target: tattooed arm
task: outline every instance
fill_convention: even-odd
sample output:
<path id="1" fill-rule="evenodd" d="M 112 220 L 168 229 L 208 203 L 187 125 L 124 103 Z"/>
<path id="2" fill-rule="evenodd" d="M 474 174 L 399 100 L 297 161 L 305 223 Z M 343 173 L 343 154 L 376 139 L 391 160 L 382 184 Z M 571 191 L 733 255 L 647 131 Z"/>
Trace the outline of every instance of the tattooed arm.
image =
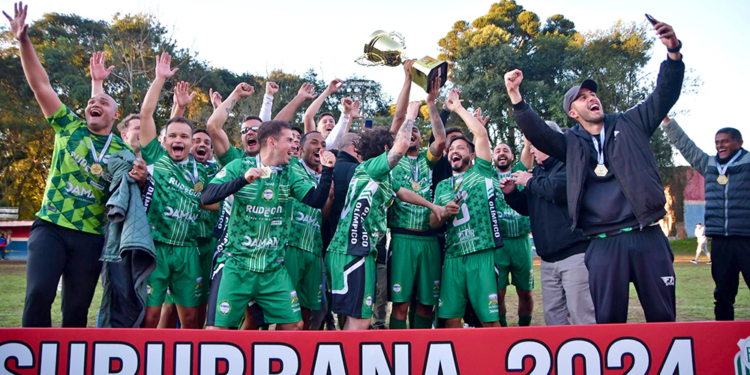
<path id="1" fill-rule="evenodd" d="M 223 129 L 225 123 L 234 106 L 240 98 L 247 97 L 254 93 L 254 87 L 247 83 L 240 83 L 221 105 L 216 108 L 207 122 L 207 129 L 213 145 L 214 153 L 217 157 L 223 156 L 229 149 L 231 145 L 227 135 Z"/>
<path id="2" fill-rule="evenodd" d="M 399 130 L 392 146 L 388 153 L 388 163 L 390 168 L 393 169 L 399 162 L 408 149 L 412 133 L 412 128 L 419 111 L 421 104 L 420 102 L 414 102 L 409 104 L 406 115 L 406 120 Z"/>
<path id="3" fill-rule="evenodd" d="M 429 147 L 430 155 L 437 161 L 442 155 L 446 145 L 446 136 L 444 124 L 437 109 L 436 103 L 435 102 L 439 94 L 440 84 L 440 77 L 436 77 L 432 85 L 429 94 L 428 92 L 427 102 L 434 140 Z"/>

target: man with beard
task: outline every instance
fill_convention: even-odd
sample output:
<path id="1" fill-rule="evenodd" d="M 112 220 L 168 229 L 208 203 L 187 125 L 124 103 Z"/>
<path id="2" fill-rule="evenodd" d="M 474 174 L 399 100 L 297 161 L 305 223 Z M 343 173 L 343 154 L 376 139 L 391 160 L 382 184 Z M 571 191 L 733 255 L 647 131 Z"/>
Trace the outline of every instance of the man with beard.
<path id="1" fill-rule="evenodd" d="M 531 244 L 528 235 L 531 230 L 528 216 L 521 215 L 510 207 L 503 198 L 498 200 L 498 212 L 501 228 L 501 232 L 504 244 L 502 248 L 495 249 L 495 265 L 498 281 L 499 320 L 502 327 L 507 327 L 505 298 L 506 288 L 510 284 L 508 276 L 512 276 L 512 283 L 515 287 L 519 298 L 518 308 L 519 326 L 529 326 L 532 318 L 533 304 L 533 297 L 532 293 L 534 282 Z M 493 158 L 497 173 L 495 177 L 497 181 L 511 177 L 511 173 L 522 171 L 527 171 L 527 167 L 533 163 L 529 160 L 522 162 L 530 156 L 528 141 L 526 142 L 522 154 L 521 161 L 512 166 L 515 157 L 510 148 L 507 144 L 502 143 L 495 147 Z"/>
<path id="2" fill-rule="evenodd" d="M 522 215 L 529 216 L 536 245 L 537 252 L 542 259 L 541 266 L 541 278 L 545 325 L 590 324 L 595 323 L 594 308 L 588 284 L 588 272 L 584 263 L 584 254 L 590 241 L 578 230 L 570 232 L 571 219 L 568 213 L 565 197 L 566 191 L 565 165 L 557 160 L 532 147 L 530 151 L 535 157 L 537 164 L 532 173 L 521 171 L 515 172 L 511 178 L 506 177 L 501 180 L 501 186 L 507 203 Z M 561 132 L 557 123 L 546 122 L 553 130 Z"/>
<path id="3" fill-rule="evenodd" d="M 337 148 L 339 141 L 344 134 L 348 133 L 352 121 L 356 118 L 360 118 L 359 114 L 359 100 L 353 100 L 349 98 L 342 99 L 341 103 L 345 109 L 336 124 L 332 113 L 326 112 L 319 115 L 317 125 L 315 122 L 315 116 L 328 96 L 335 93 L 343 87 L 344 81 L 339 79 L 333 79 L 323 93 L 313 101 L 304 114 L 305 133 L 317 130 L 325 139 L 327 150 L 333 150 Z"/>
<path id="4" fill-rule="evenodd" d="M 178 69 L 170 69 L 171 56 L 164 52 L 156 61 L 156 76 L 145 97 L 141 112 L 142 123 L 140 142 L 143 155 L 147 164 L 152 165 L 155 190 L 148 212 L 148 217 L 156 249 L 157 267 L 147 280 L 148 293 L 146 314 L 142 328 L 156 328 L 160 319 L 161 309 L 168 287 L 175 302 L 182 326 L 186 328 L 199 328 L 197 307 L 200 303 L 202 282 L 199 251 L 195 237 L 200 209 L 210 207 L 201 207 L 200 196 L 207 179 L 206 168 L 191 156 L 193 123 L 189 120 L 181 117 L 171 118 L 166 124 L 165 148 L 161 147 L 156 136 L 155 122 L 153 117 L 163 85 Z"/>
<path id="5" fill-rule="evenodd" d="M 90 98 L 85 109 L 85 122 L 79 118 L 61 102 L 37 56 L 28 34 L 28 26 L 25 22 L 27 7 L 20 3 L 14 6 L 14 17 L 4 14 L 9 20 L 12 34 L 18 42 L 20 56 L 25 76 L 37 102 L 55 134 L 54 149 L 41 207 L 30 233 L 28 245 L 26 296 L 22 321 L 23 327 L 51 327 L 51 307 L 57 294 L 58 283 L 62 275 L 62 327 L 87 327 L 88 310 L 95 291 L 102 265 L 99 260 L 104 244 L 105 203 L 109 195 L 109 182 L 104 173 L 110 155 L 130 148 L 125 142 L 110 131 L 119 114 L 117 103 L 108 95 L 101 93 Z M 145 164 L 137 162 L 129 175 L 141 183 L 145 180 Z"/>
<path id="6" fill-rule="evenodd" d="M 264 124 L 259 133 L 260 153 L 255 157 L 247 157 L 231 162 L 220 171 L 208 186 L 202 200 L 204 204 L 214 204 L 233 194 L 234 198 L 222 255 L 212 277 L 207 326 L 213 329 L 237 328 L 249 302 L 254 300 L 263 312 L 265 323 L 276 324 L 279 329 L 291 330 L 302 328 L 299 298 L 289 275 L 283 265 L 285 241 L 288 237 L 291 225 L 291 205 L 293 198 L 314 208 L 322 208 L 328 199 L 332 172 L 335 159 L 331 153 L 325 153 L 321 158 L 324 165 L 320 182 L 316 188 L 296 174 L 289 165 L 292 158 L 289 152 L 293 142 L 290 126 L 284 121 L 274 120 Z"/>
<path id="7" fill-rule="evenodd" d="M 729 127 L 719 129 L 715 136 L 715 148 L 717 153 L 714 157 L 700 150 L 680 127 L 674 119 L 665 118 L 663 127 L 670 141 L 682 154 L 692 167 L 705 177 L 705 192 L 706 198 L 704 244 L 706 235 L 712 237 L 712 253 L 710 257 L 711 271 L 716 287 L 714 292 L 716 320 L 734 320 L 734 305 L 739 285 L 739 273 L 743 274 L 746 284 L 750 287 L 750 220 L 747 213 L 750 212 L 750 154 L 742 147 L 743 143 L 742 136 L 739 130 Z M 700 240 L 696 257 L 696 264 L 700 249 Z"/>
<path id="8" fill-rule="evenodd" d="M 515 121 L 532 144 L 546 154 L 566 163 L 568 208 L 572 221 L 571 229 L 581 228 L 584 234 L 592 239 L 586 254 L 586 265 L 589 271 L 589 281 L 597 323 L 625 323 L 628 315 L 629 283 L 633 281 L 648 322 L 675 321 L 675 279 L 672 250 L 657 222 L 665 215 L 665 197 L 656 160 L 650 148 L 650 138 L 679 97 L 685 69 L 680 52 L 681 44 L 670 25 L 656 21 L 654 28 L 668 51 L 668 59 L 662 63 L 654 92 L 644 101 L 625 112 L 605 115 L 601 103 L 596 94 L 598 87 L 593 80 L 585 80 L 564 95 L 563 107 L 567 114 L 579 123 L 564 135 L 549 128 L 522 98 L 519 88 L 524 76 L 519 69 L 505 74 L 505 84 L 514 108 L 513 115 Z"/>
<path id="9" fill-rule="evenodd" d="M 442 216 L 430 215 L 430 225 L 435 229 L 447 224 L 446 241 L 446 257 L 442 272 L 438 316 L 446 320 L 446 328 L 460 328 L 468 301 L 485 327 L 499 327 L 497 281 L 494 269 L 494 249 L 503 246 L 496 209 L 498 198 L 495 193 L 499 188 L 491 163 L 491 152 L 487 132 L 483 125 L 461 105 L 458 91 L 452 89 L 445 103 L 446 107 L 460 116 L 473 134 L 476 145 L 463 135 L 454 138 L 449 145 L 448 154 L 454 176 L 439 183 L 435 195 L 435 203 L 443 207 Z"/>
<path id="10" fill-rule="evenodd" d="M 387 129 L 375 128 L 364 131 L 356 147 L 364 162 L 357 167 L 347 192 L 345 205 L 333 239 L 326 255 L 326 273 L 328 277 L 328 286 L 332 293 L 332 310 L 340 316 L 346 316 L 344 330 L 364 330 L 369 328 L 375 295 L 377 244 L 386 233 L 386 210 L 395 197 L 407 202 L 427 207 L 437 212 L 439 208 L 413 191 L 401 187 L 400 182 L 390 178 L 390 172 L 408 150 L 414 121 L 418 115 L 420 102 L 409 104 L 405 123 L 399 131 L 394 140 Z"/>
<path id="11" fill-rule="evenodd" d="M 326 206 L 321 210 L 304 204 L 296 200 L 292 200 L 292 222 L 284 262 L 293 284 L 296 289 L 302 311 L 303 326 L 305 330 L 310 329 L 311 311 L 320 309 L 323 291 L 322 262 L 323 241 L 321 229 L 324 219 L 327 219 L 333 195 L 329 195 Z M 320 132 L 314 131 L 304 135 L 301 140 L 301 159 L 297 162 L 291 162 L 291 170 L 303 180 L 314 186 L 319 184 L 322 172 L 321 157 L 321 152 L 325 152 L 325 142 Z"/>
<path id="12" fill-rule="evenodd" d="M 433 310 L 439 297 L 441 256 L 439 244 L 435 232 L 430 226 L 430 208 L 414 205 L 397 199 L 389 211 L 388 224 L 391 230 L 391 256 L 388 271 L 390 275 L 388 279 L 393 307 L 389 324 L 390 329 L 405 329 L 409 304 L 413 298 L 417 301 L 414 318 L 410 323 L 412 328 L 431 328 L 434 316 Z M 439 93 L 439 78 L 436 78 L 427 97 L 427 103 L 429 110 L 434 139 L 427 150 L 419 151 L 422 141 L 420 131 L 415 125 L 412 129 L 407 154 L 391 172 L 392 178 L 405 189 L 413 191 L 426 200 L 432 200 L 432 169 L 441 156 L 445 147 L 445 130 L 435 103 Z"/>

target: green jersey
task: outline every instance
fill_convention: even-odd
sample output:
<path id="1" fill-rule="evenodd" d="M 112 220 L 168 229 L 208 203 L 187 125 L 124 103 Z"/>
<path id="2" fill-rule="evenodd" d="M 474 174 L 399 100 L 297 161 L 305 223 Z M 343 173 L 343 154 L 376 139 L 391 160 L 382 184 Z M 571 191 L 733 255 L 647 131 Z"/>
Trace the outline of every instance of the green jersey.
<path id="1" fill-rule="evenodd" d="M 504 196 L 499 189 L 496 194 L 501 198 L 498 201 L 498 208 L 497 212 L 499 216 L 501 232 L 503 237 L 510 238 L 525 236 L 531 232 L 529 217 L 521 215 L 511 208 L 504 200 Z M 522 171 L 527 171 L 527 169 L 519 160 L 509 173 L 501 173 L 495 169 L 498 181 L 505 177 L 509 177 L 513 172 Z M 517 186 L 518 190 L 523 190 L 523 186 Z"/>
<path id="2" fill-rule="evenodd" d="M 399 162 L 397 166 L 391 171 L 391 176 L 394 181 L 397 181 L 405 188 L 416 192 L 423 198 L 429 201 L 433 201 L 432 182 L 432 175 L 435 164 L 427 158 L 428 150 L 424 150 L 419 153 L 417 157 L 404 156 Z M 429 218 L 432 211 L 428 208 L 415 205 L 396 199 L 394 205 L 389 209 L 388 216 L 388 226 L 392 228 L 401 228 L 410 230 L 423 231 L 431 230 L 429 223 Z"/>
<path id="3" fill-rule="evenodd" d="M 390 169 L 387 159 L 387 151 L 379 156 L 366 161 L 357 166 L 349 185 L 345 202 L 337 228 L 328 250 L 330 252 L 359 256 L 365 256 L 376 249 L 376 245 L 381 237 L 386 235 L 386 225 L 387 209 L 392 203 L 395 197 L 395 193 L 400 187 L 399 182 L 390 178 Z"/>
<path id="4" fill-rule="evenodd" d="M 196 189 L 196 184 L 207 184 L 206 168 L 191 156 L 184 162 L 177 163 L 170 158 L 168 154 L 161 146 L 156 137 L 149 144 L 141 148 L 143 158 L 146 163 L 153 166 L 153 174 L 155 190 L 148 212 L 148 218 L 152 231 L 152 236 L 155 241 L 175 246 L 197 246 L 198 225 L 200 213 L 200 205 L 201 189 Z"/>
<path id="5" fill-rule="evenodd" d="M 211 238 L 214 234 L 213 232 L 217 225 L 221 214 L 221 210 L 214 211 L 201 209 L 200 211 L 198 225 L 198 231 L 197 238 Z M 207 181 L 209 181 L 217 174 L 220 169 L 219 165 L 215 163 L 209 162 L 205 164 L 207 176 Z"/>
<path id="6" fill-rule="evenodd" d="M 230 146 L 226 153 L 220 156 L 217 156 L 217 160 L 222 167 L 227 165 L 233 161 L 239 159 L 241 159 L 247 155 L 241 150 L 231 145 Z"/>
<path id="7" fill-rule="evenodd" d="M 110 155 L 119 151 L 132 149 L 121 138 L 111 133 L 108 137 L 90 132 L 85 122 L 76 116 L 64 103 L 55 113 L 47 118 L 55 133 L 54 148 L 41 208 L 36 215 L 42 219 L 67 228 L 95 234 L 103 234 L 104 215 L 106 200 L 109 195 L 110 182 L 103 178 L 107 173 L 97 175 L 91 172 L 91 167 L 95 162 L 95 157 L 100 157 L 99 164 L 105 168 Z M 91 151 L 92 143 L 95 150 Z"/>
<path id="8" fill-rule="evenodd" d="M 292 171 L 292 167 L 287 166 L 278 171 L 274 171 L 269 178 L 258 179 L 251 184 L 247 184 L 234 194 L 234 200 L 227 229 L 227 242 L 223 249 L 224 258 L 241 268 L 256 272 L 270 272 L 282 267 L 284 249 L 289 233 L 291 217 L 291 208 L 292 198 L 301 201 L 314 186 Z M 225 183 L 244 175 L 249 168 L 262 167 L 256 158 L 247 156 L 226 165 L 210 183 L 217 184 Z"/>
<path id="9" fill-rule="evenodd" d="M 455 257 L 502 246 L 502 239 L 498 217 L 497 208 L 498 202 L 502 197 L 498 198 L 499 183 L 495 176 L 495 172 L 490 162 L 477 157 L 474 165 L 461 174 L 455 174 L 450 178 L 442 181 L 437 185 L 435 203 L 443 207 L 456 196 L 462 196 L 459 213 L 447 220 L 446 245 L 446 257 Z"/>
<path id="10" fill-rule="evenodd" d="M 292 202 L 292 207 L 291 230 L 289 234 L 289 245 L 318 255 L 322 255 L 322 250 L 323 244 L 321 231 L 322 221 L 322 211 L 304 204 L 295 199 Z M 306 166 L 303 161 L 297 161 L 293 158 L 291 165 L 292 171 L 296 174 L 303 180 L 312 185 L 317 187 L 321 174 L 317 174 Z"/>

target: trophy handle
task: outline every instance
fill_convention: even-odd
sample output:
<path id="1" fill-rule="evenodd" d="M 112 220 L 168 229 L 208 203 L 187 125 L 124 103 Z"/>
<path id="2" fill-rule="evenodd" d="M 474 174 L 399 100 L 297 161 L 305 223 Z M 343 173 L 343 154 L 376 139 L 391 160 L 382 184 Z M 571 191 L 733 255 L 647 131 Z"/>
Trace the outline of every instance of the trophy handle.
<path id="1" fill-rule="evenodd" d="M 405 41 L 405 39 L 399 32 L 393 31 L 388 34 L 392 39 L 393 39 L 400 43 L 403 47 L 404 48 L 406 48 Z"/>
<path id="2" fill-rule="evenodd" d="M 363 66 L 369 66 L 367 67 L 376 66 L 382 66 L 384 62 L 384 60 L 380 56 L 372 54 L 371 56 L 375 56 L 380 61 L 376 62 L 371 61 L 368 59 L 368 55 L 363 55 L 356 59 L 355 62 L 356 63 Z"/>

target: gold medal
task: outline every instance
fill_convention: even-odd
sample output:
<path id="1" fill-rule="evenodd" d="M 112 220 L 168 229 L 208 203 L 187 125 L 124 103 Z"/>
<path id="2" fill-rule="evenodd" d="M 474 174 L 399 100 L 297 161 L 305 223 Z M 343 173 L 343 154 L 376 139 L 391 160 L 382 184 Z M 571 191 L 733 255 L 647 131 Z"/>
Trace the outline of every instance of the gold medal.
<path id="1" fill-rule="evenodd" d="M 98 163 L 93 163 L 90 168 L 91 173 L 97 176 L 99 176 L 103 171 L 103 167 Z"/>
<path id="2" fill-rule="evenodd" d="M 608 173 L 608 169 L 602 164 L 598 164 L 594 171 L 597 176 L 600 177 L 604 177 Z"/>
<path id="3" fill-rule="evenodd" d="M 411 186 L 414 191 L 419 191 L 421 187 L 422 186 L 418 183 L 420 182 L 413 181 L 415 182 L 412 182 Z"/>
<path id="4" fill-rule="evenodd" d="M 199 182 L 197 182 L 194 186 L 194 191 L 196 192 L 200 192 L 202 191 L 204 186 L 203 183 Z"/>
<path id="5" fill-rule="evenodd" d="M 261 170 L 261 178 L 263 179 L 268 178 L 270 177 L 272 172 L 271 168 L 267 167 L 262 167 Z"/>
<path id="6" fill-rule="evenodd" d="M 728 179 L 726 175 L 722 174 L 717 178 L 717 182 L 721 185 L 725 185 L 728 183 Z"/>

